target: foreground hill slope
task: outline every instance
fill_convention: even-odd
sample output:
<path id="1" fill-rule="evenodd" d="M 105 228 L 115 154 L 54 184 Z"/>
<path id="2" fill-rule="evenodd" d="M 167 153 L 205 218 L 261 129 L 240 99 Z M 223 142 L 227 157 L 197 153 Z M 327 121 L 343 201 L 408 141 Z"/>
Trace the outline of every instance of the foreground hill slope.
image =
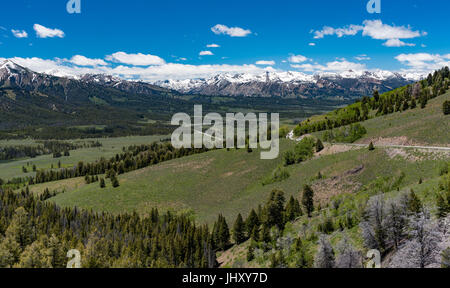
<path id="1" fill-rule="evenodd" d="M 450 91 L 445 94 L 429 100 L 426 107 L 422 109 L 420 108 L 390 114 L 372 118 L 361 123 L 368 132 L 355 142 L 359 144 L 368 144 L 372 142 L 376 145 L 394 145 L 417 146 L 431 146 L 450 147 L 450 118 L 443 113 L 443 103 L 450 100 Z M 317 137 L 322 138 L 325 131 L 311 133 Z"/>
<path id="2" fill-rule="evenodd" d="M 450 119 L 448 115 L 444 115 L 443 110 L 443 103 L 450 100 L 450 92 L 435 98 L 430 100 L 425 109 L 416 109 L 387 115 L 368 120 L 362 123 L 369 133 L 355 143 L 363 143 L 368 144 L 372 140 L 375 144 L 391 143 L 399 145 L 417 145 L 440 146 L 445 146 L 450 147 Z"/>

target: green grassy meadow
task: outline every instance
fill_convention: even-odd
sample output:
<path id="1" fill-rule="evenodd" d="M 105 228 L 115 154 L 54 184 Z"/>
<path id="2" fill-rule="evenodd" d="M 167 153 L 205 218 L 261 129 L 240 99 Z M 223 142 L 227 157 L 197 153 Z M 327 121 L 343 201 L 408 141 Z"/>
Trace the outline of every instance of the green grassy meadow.
<path id="1" fill-rule="evenodd" d="M 332 197 L 345 193 L 353 193 L 360 187 L 380 177 L 399 176 L 402 172 L 406 174 L 402 184 L 406 186 L 415 183 L 418 178 L 429 179 L 436 174 L 436 156 L 446 160 L 446 155 L 422 154 L 417 156 L 417 161 L 412 161 L 400 156 L 392 157 L 384 148 L 370 152 L 366 149 L 362 149 L 318 157 L 303 163 L 287 167 L 291 177 L 284 181 L 264 186 L 261 182 L 273 172 L 281 163 L 281 159 L 266 161 L 259 160 L 259 152 L 248 153 L 244 150 L 229 150 L 223 149 L 169 161 L 119 176 L 120 187 L 114 189 L 108 181 L 106 189 L 101 189 L 98 183 L 86 185 L 83 178 L 71 179 L 32 186 L 31 190 L 40 193 L 45 189 L 67 191 L 49 200 L 63 206 L 72 206 L 115 213 L 136 211 L 144 215 L 150 212 L 154 206 L 162 210 L 191 213 L 195 219 L 202 223 L 211 223 L 216 220 L 217 214 L 221 213 L 232 222 L 239 212 L 246 216 L 250 210 L 263 203 L 273 189 L 282 189 L 286 194 L 286 198 L 292 195 L 299 198 L 303 184 L 314 184 L 318 202 L 325 203 Z M 282 141 L 282 150 L 292 147 L 292 142 Z M 320 171 L 325 179 L 314 179 Z M 362 170 L 352 174 L 351 171 L 362 166 Z M 410 155 L 415 155 L 413 150 Z"/>
<path id="2" fill-rule="evenodd" d="M 450 146 L 450 121 L 449 117 L 444 115 L 442 111 L 442 106 L 444 102 L 450 100 L 450 92 L 428 101 L 427 107 L 423 109 L 419 108 L 402 112 L 398 112 L 391 114 L 370 119 L 361 123 L 367 130 L 367 134 L 355 143 L 361 143 L 368 144 L 371 140 L 375 140 L 379 138 L 391 138 L 394 142 L 416 145 L 425 145 Z M 322 136 L 324 132 L 318 132 L 312 134 L 318 137 Z"/>
<path id="3" fill-rule="evenodd" d="M 108 158 L 113 156 L 122 150 L 122 147 L 126 147 L 132 145 L 148 144 L 152 143 L 168 136 L 129 136 L 131 137 L 110 138 L 88 139 L 66 141 L 69 142 L 82 143 L 90 141 L 99 141 L 104 146 L 95 148 L 84 148 L 70 151 L 70 157 L 53 158 L 53 155 L 44 155 L 34 158 L 29 158 L 19 159 L 12 161 L 0 161 L 0 178 L 7 180 L 17 177 L 34 176 L 32 169 L 33 164 L 36 165 L 37 169 L 50 169 L 53 163 L 54 168 L 57 168 L 58 161 L 61 161 L 61 167 L 72 167 L 81 161 L 86 162 L 92 162 L 101 158 L 102 157 Z M 0 147 L 3 146 L 25 145 L 29 146 L 34 145 L 39 145 L 36 141 L 29 139 L 23 140 L 6 140 L 0 141 Z M 28 173 L 23 173 L 22 168 L 23 166 L 27 167 Z"/>

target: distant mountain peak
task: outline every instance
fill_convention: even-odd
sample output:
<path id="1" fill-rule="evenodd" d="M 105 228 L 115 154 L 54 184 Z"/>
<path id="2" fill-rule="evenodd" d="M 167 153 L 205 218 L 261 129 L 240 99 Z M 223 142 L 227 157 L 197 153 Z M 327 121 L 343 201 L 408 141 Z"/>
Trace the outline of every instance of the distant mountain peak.
<path id="1" fill-rule="evenodd" d="M 0 65 L 0 69 L 1 71 L 5 71 L 12 74 L 14 73 L 16 74 L 18 73 L 31 72 L 30 70 L 21 66 L 10 60 L 4 60 Z"/>
<path id="2" fill-rule="evenodd" d="M 258 74 L 241 73 L 235 74 L 223 73 L 225 74 L 218 74 L 206 79 L 167 80 L 154 82 L 155 85 L 174 90 L 182 93 L 206 95 L 231 96 L 262 97 L 333 97 L 356 98 L 366 95 L 370 95 L 374 89 L 384 92 L 408 84 L 421 78 L 421 75 L 408 74 L 404 74 L 381 70 L 363 71 L 348 70 L 340 73 L 333 73 L 325 72 L 313 74 L 307 74 L 297 71 L 275 71 Z"/>

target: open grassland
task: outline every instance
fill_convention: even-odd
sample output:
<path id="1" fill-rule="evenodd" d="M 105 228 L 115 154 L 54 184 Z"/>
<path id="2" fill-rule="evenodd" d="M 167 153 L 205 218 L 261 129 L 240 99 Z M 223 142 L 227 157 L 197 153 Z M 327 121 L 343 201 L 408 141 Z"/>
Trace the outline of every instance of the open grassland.
<path id="1" fill-rule="evenodd" d="M 155 206 L 162 210 L 169 210 L 192 213 L 199 222 L 211 223 L 216 220 L 217 214 L 221 213 L 232 222 L 239 212 L 246 216 L 250 210 L 263 203 L 273 189 L 281 189 L 286 193 L 286 197 L 292 195 L 299 198 L 303 184 L 312 184 L 316 192 L 316 203 L 326 204 L 331 197 L 346 193 L 355 193 L 364 185 L 380 177 L 400 176 L 402 172 L 406 175 L 402 181 L 403 186 L 414 184 L 419 178 L 426 179 L 432 178 L 437 172 L 436 163 L 448 159 L 448 154 L 437 154 L 405 150 L 401 153 L 394 153 L 389 149 L 380 149 L 370 152 L 366 148 L 328 155 L 317 156 L 312 160 L 285 168 L 289 171 L 290 177 L 284 181 L 264 186 L 261 184 L 281 163 L 281 157 L 276 160 L 260 160 L 259 150 L 248 154 L 246 150 L 218 150 L 166 162 L 119 176 L 120 187 L 114 189 L 107 180 L 107 188 L 101 189 L 98 183 L 86 185 L 83 179 L 72 179 L 32 186 L 31 190 L 38 193 L 47 188 L 67 191 L 49 200 L 63 206 L 74 206 L 101 211 L 106 211 L 115 213 L 136 211 L 145 215 Z M 283 140 L 281 144 L 283 150 L 290 149 L 294 143 Z M 315 179 L 319 172 L 323 175 L 323 179 Z"/>
<path id="2" fill-rule="evenodd" d="M 64 142 L 83 143 L 97 140 L 104 146 L 95 148 L 84 148 L 70 151 L 70 157 L 53 158 L 53 155 L 45 155 L 34 158 L 29 158 L 7 161 L 0 161 L 0 178 L 7 180 L 17 177 L 34 176 L 35 173 L 32 172 L 32 166 L 36 165 L 37 169 L 51 169 L 52 166 L 57 169 L 58 165 L 58 161 L 61 161 L 61 167 L 72 167 L 81 161 L 86 162 L 92 162 L 101 158 L 102 157 L 109 158 L 120 152 L 123 147 L 127 147 L 132 145 L 149 144 L 156 141 L 160 141 L 162 138 L 166 138 L 169 136 L 133 136 L 129 137 L 109 138 L 73 140 L 68 140 Z M 33 140 L 27 139 L 23 140 L 7 140 L 0 141 L 0 147 L 22 145 L 31 146 L 40 144 Z M 24 165 L 27 169 L 29 173 L 23 173 L 22 168 Z"/>
<path id="3" fill-rule="evenodd" d="M 402 112 L 398 112 L 391 114 L 370 119 L 361 123 L 367 129 L 367 134 L 361 139 L 356 142 L 366 144 L 373 142 L 376 144 L 411 145 L 445 146 L 450 147 L 450 117 L 443 114 L 443 102 L 450 100 L 450 92 L 430 100 L 424 109 L 418 108 Z M 312 134 L 318 137 L 322 137 L 325 132 L 318 132 Z"/>
<path id="4" fill-rule="evenodd" d="M 403 112 L 399 112 L 376 118 L 367 121 L 362 123 L 369 133 L 358 143 L 370 143 L 370 139 L 375 140 L 379 138 L 392 138 L 401 144 L 403 138 L 406 143 L 427 145 L 450 146 L 450 117 L 443 114 L 443 102 L 450 100 L 450 92 L 429 101 L 427 107 L 423 109 L 420 108 Z"/>
<path id="5" fill-rule="evenodd" d="M 51 200 L 62 206 L 77 206 L 101 211 L 118 212 L 135 210 L 141 214 L 145 214 L 155 207 L 165 210 L 169 209 L 179 211 L 195 213 L 196 218 L 201 221 L 212 222 L 221 211 L 228 216 L 234 216 L 235 207 L 233 207 L 235 199 L 242 199 L 243 192 L 256 184 L 260 185 L 261 180 L 273 171 L 281 162 L 281 158 L 273 160 L 261 160 L 258 149 L 249 154 L 245 149 L 228 151 L 223 149 L 173 160 L 118 176 L 121 186 L 113 189 L 108 181 L 106 189 L 100 189 L 98 183 L 83 186 L 77 189 L 59 195 Z M 253 195 L 254 203 L 248 203 L 247 208 L 260 202 L 260 195 Z M 294 144 L 288 141 L 281 141 L 283 151 Z"/>

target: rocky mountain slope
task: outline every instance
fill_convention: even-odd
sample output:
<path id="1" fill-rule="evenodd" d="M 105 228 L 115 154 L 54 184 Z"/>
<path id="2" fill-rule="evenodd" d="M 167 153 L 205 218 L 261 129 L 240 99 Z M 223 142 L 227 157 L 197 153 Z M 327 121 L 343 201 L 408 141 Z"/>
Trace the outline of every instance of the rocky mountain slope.
<path id="1" fill-rule="evenodd" d="M 126 121 L 134 121 L 149 115 L 151 109 L 153 117 L 158 117 L 162 113 L 167 113 L 168 104 L 179 107 L 184 104 L 170 96 L 175 92 L 148 84 L 123 81 L 115 78 L 108 82 L 106 76 L 102 76 L 102 82 L 99 77 L 85 76 L 84 79 L 76 79 L 52 76 L 35 72 L 8 60 L 0 64 L 0 128 L 10 128 L 44 124 L 49 125 L 61 125 L 87 123 L 94 124 L 108 122 L 114 123 Z"/>
<path id="2" fill-rule="evenodd" d="M 359 72 L 353 71 L 348 71 L 341 73 L 325 73 L 313 75 L 290 71 L 286 72 L 274 72 L 261 75 L 241 74 L 220 74 L 207 79 L 169 80 L 156 82 L 153 84 L 166 88 L 175 90 L 182 93 L 206 95 L 233 96 L 258 97 L 309 98 L 341 98 L 352 99 L 371 94 L 375 89 L 384 92 L 406 85 L 420 78 L 420 75 L 404 74 L 378 70 L 379 71 L 363 71 Z"/>

